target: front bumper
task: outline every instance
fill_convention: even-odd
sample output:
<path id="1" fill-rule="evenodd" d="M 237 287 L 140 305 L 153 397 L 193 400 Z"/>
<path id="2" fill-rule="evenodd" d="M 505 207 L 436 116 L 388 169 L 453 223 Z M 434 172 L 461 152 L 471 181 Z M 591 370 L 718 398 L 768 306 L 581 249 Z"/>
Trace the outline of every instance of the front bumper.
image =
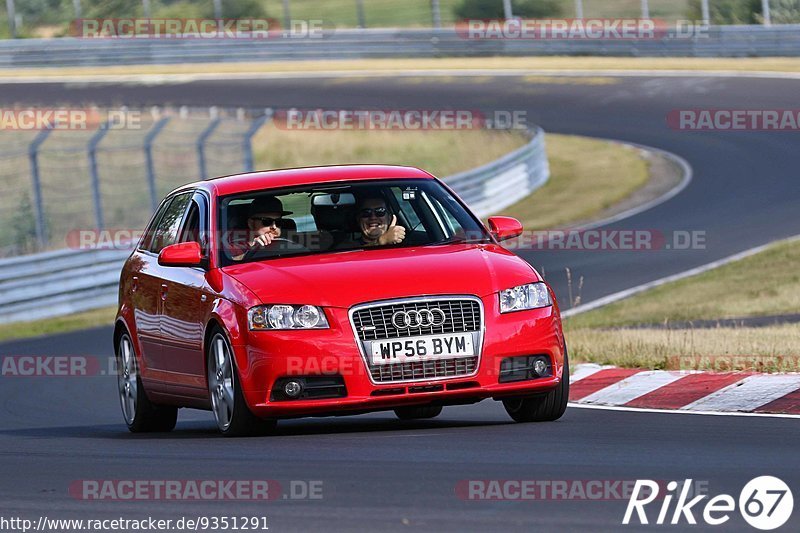
<path id="1" fill-rule="evenodd" d="M 505 314 L 499 314 L 497 297 L 483 298 L 485 329 L 481 354 L 477 371 L 469 376 L 375 384 L 371 379 L 350 324 L 347 309 L 326 308 L 331 328 L 326 330 L 250 332 L 244 338 L 246 342 L 233 347 L 246 401 L 253 413 L 263 418 L 273 418 L 339 414 L 383 410 L 412 405 L 447 405 L 469 403 L 484 399 L 531 395 L 550 391 L 560 383 L 563 370 L 563 338 L 557 306 Z M 291 376 L 317 376 L 338 375 L 344 378 L 347 395 L 341 398 L 270 401 L 271 391 L 276 380 Z M 552 363 L 552 376 L 509 383 L 499 383 L 501 361 L 506 358 L 526 355 L 547 355 Z"/>

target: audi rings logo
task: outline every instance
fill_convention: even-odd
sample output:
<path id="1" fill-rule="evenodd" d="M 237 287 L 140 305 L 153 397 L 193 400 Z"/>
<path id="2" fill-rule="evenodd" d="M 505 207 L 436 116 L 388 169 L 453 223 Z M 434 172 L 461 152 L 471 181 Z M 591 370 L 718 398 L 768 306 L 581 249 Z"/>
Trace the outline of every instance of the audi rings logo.
<path id="1" fill-rule="evenodd" d="M 446 315 L 441 309 L 437 308 L 428 309 L 405 311 L 398 311 L 392 315 L 392 323 L 396 328 L 401 329 L 416 327 L 421 327 L 442 326 L 446 320 Z"/>

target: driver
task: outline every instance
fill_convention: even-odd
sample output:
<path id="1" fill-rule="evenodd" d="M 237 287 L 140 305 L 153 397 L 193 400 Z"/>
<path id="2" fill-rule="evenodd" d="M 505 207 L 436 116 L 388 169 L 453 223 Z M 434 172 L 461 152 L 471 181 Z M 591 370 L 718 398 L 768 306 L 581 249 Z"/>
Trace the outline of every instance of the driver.
<path id="1" fill-rule="evenodd" d="M 356 214 L 358 218 L 358 227 L 361 233 L 360 237 L 363 245 L 368 246 L 374 246 L 392 244 L 399 244 L 406 238 L 406 228 L 397 225 L 397 216 L 391 213 L 384 199 L 376 194 L 361 199 L 357 206 Z"/>
<path id="2" fill-rule="evenodd" d="M 268 246 L 276 239 L 281 237 L 281 220 L 284 215 L 292 215 L 292 211 L 285 211 L 281 201 L 272 195 L 258 198 L 252 202 L 248 211 L 247 225 L 249 232 L 245 239 L 234 241 L 228 244 L 232 259 L 239 261 L 251 250 Z"/>

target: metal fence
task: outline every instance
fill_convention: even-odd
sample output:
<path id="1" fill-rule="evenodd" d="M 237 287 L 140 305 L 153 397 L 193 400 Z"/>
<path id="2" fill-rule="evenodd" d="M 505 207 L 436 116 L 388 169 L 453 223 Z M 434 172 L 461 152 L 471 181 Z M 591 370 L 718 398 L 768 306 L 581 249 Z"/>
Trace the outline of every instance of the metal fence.
<path id="1" fill-rule="evenodd" d="M 251 111 L 192 110 L 183 108 L 176 110 L 160 110 L 149 113 L 127 110 L 104 112 L 103 116 L 125 117 L 126 123 L 109 120 L 96 129 L 79 130 L 3 131 L 4 146 L 0 151 L 0 181 L 6 194 L 0 195 L 0 225 L 9 230 L 0 233 L 0 257 L 60 248 L 74 243 L 77 229 L 135 228 L 144 225 L 160 198 L 177 186 L 201 177 L 254 169 L 251 138 L 271 115 L 271 110 Z"/>
<path id="2" fill-rule="evenodd" d="M 80 250 L 68 249 L 0 260 L 0 323 L 5 323 L 59 316 L 116 304 L 120 269 L 131 250 L 108 249 Z M 489 164 L 444 179 L 474 210 L 480 216 L 485 216 L 510 205 L 544 184 L 550 176 L 545 147 L 545 133 L 537 128 L 528 144 Z M 140 200 L 144 226 L 151 212 L 146 200 Z"/>
<path id="3" fill-rule="evenodd" d="M 170 0 L 134 0 L 117 5 L 113 13 L 105 14 L 117 18 L 140 16 L 146 19 L 158 19 L 166 16 L 205 17 L 221 18 L 230 16 L 234 13 L 254 17 L 262 16 L 281 21 L 288 28 L 293 20 L 323 19 L 327 25 L 340 28 L 431 27 L 437 28 L 452 25 L 459 17 L 468 15 L 469 11 L 461 11 L 465 0 L 284 0 L 280 2 L 267 0 L 243 6 L 235 0 L 186 0 L 177 8 Z M 525 7 L 509 0 L 485 0 L 485 7 L 494 7 L 494 16 L 529 16 L 531 7 L 536 8 L 539 17 L 597 18 L 606 17 L 646 19 L 652 17 L 671 22 L 692 17 L 708 20 L 718 17 L 745 20 L 762 20 L 765 24 L 798 20 L 798 7 L 785 0 L 761 0 L 755 4 L 747 0 L 698 0 L 694 9 L 684 0 L 555 0 L 543 5 L 527 2 Z M 50 2 L 47 9 L 42 9 L 42 3 L 27 0 L 5 0 L 5 14 L 0 1 L 0 35 L 7 31 L 9 36 L 20 33 L 26 36 L 37 29 L 51 32 L 60 25 L 66 26 L 73 20 L 98 13 L 97 6 L 83 0 Z"/>
<path id="4" fill-rule="evenodd" d="M 574 55 L 615 56 L 747 57 L 752 56 L 800 56 L 800 25 L 774 26 L 716 26 L 691 36 L 683 36 L 674 28 L 655 39 L 471 39 L 463 32 L 451 29 L 389 30 L 339 30 L 325 33 L 317 38 L 310 37 L 286 39 L 135 39 L 32 39 L 0 41 L 0 68 L 49 67 L 81 66 L 88 67 L 141 64 L 171 64 L 221 62 L 354 59 L 377 58 L 407 58 Z"/>

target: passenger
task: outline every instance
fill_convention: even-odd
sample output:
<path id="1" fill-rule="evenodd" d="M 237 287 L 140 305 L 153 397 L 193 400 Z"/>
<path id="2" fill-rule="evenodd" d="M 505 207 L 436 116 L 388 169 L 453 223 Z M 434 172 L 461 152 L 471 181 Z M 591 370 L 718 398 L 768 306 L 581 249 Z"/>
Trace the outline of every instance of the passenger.
<path id="1" fill-rule="evenodd" d="M 247 224 L 248 230 L 247 235 L 229 242 L 228 247 L 229 254 L 233 260 L 240 261 L 251 250 L 268 246 L 276 239 L 281 237 L 281 221 L 283 216 L 292 214 L 292 211 L 285 211 L 281 201 L 273 196 L 259 197 L 249 206 Z"/>
<path id="2" fill-rule="evenodd" d="M 391 213 L 384 199 L 379 196 L 368 196 L 361 199 L 357 205 L 356 215 L 358 227 L 361 233 L 361 244 L 365 246 L 375 246 L 402 243 L 406 236 L 406 228 L 397 225 L 397 216 Z"/>

